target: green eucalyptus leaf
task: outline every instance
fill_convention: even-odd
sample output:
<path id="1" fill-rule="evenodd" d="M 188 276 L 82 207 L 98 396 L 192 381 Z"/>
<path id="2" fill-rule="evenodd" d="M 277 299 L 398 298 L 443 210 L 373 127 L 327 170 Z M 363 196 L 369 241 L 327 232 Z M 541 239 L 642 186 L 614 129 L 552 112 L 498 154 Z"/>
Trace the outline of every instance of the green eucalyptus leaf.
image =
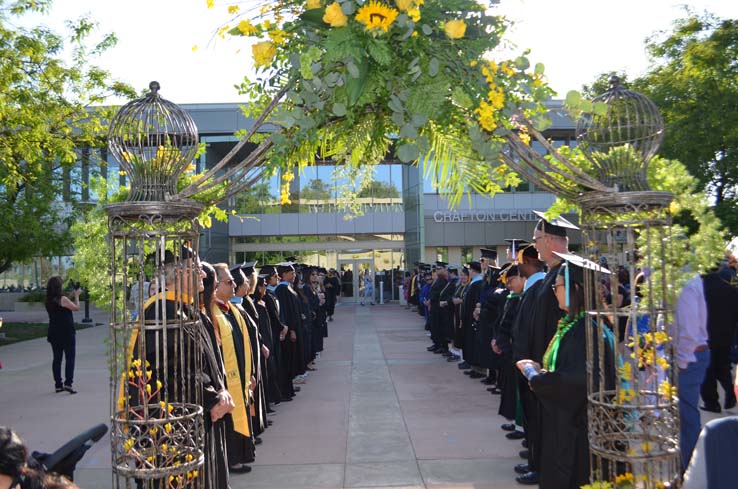
<path id="1" fill-rule="evenodd" d="M 344 14 L 348 16 L 354 14 L 355 10 L 355 7 L 353 2 L 349 1 L 344 1 L 346 2 L 341 3 L 341 9 Z"/>
<path id="2" fill-rule="evenodd" d="M 582 100 L 582 96 L 581 93 L 575 90 L 570 90 L 566 95 L 564 103 L 569 107 L 574 108 L 578 108 Z"/>
<path id="3" fill-rule="evenodd" d="M 414 114 L 413 114 L 411 119 L 411 123 L 414 127 L 419 128 L 423 126 L 427 123 L 429 119 L 427 115 L 422 113 L 416 113 Z"/>
<path id="4" fill-rule="evenodd" d="M 399 135 L 400 138 L 416 139 L 418 135 L 417 129 L 411 124 L 404 124 L 401 129 Z"/>
<path id="5" fill-rule="evenodd" d="M 393 111 L 391 118 L 394 124 L 399 127 L 403 126 L 405 122 L 404 116 L 403 112 L 398 111 L 394 112 Z"/>
<path id="6" fill-rule="evenodd" d="M 408 143 L 404 143 L 398 147 L 397 152 L 397 156 L 402 162 L 406 163 L 410 163 L 415 161 L 419 158 L 420 154 L 419 149 L 416 144 Z"/>
<path id="7" fill-rule="evenodd" d="M 335 116 L 341 117 L 345 116 L 347 112 L 346 106 L 344 104 L 340 103 L 334 103 L 332 107 L 332 111 Z"/>
<path id="8" fill-rule="evenodd" d="M 544 64 L 539 62 L 535 65 L 534 72 L 536 75 L 540 75 L 544 74 L 545 68 Z"/>
<path id="9" fill-rule="evenodd" d="M 439 63 L 438 59 L 434 57 L 430 61 L 428 67 L 428 73 L 430 77 L 434 77 L 438 74 L 439 70 Z"/>
<path id="10" fill-rule="evenodd" d="M 421 27 L 423 33 L 428 36 L 432 34 L 432 28 L 427 24 L 423 24 Z"/>

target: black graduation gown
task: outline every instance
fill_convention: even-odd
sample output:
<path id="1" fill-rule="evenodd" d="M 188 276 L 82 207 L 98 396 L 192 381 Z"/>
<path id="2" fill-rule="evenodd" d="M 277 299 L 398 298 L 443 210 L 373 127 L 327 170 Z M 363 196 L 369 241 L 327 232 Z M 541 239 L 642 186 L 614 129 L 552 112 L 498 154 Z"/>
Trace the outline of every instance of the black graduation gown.
<path id="1" fill-rule="evenodd" d="M 458 349 L 463 349 L 463 330 L 461 327 L 461 316 L 462 304 L 454 304 L 453 317 L 453 346 Z M 453 298 L 458 298 L 463 299 L 467 287 L 459 282 L 453 295 Z"/>
<path id="2" fill-rule="evenodd" d="M 280 335 L 284 325 L 280 319 L 280 304 L 273 292 L 268 289 L 263 299 L 269 316 L 272 333 L 274 349 L 272 356 L 274 360 L 276 371 L 276 380 L 280 393 L 280 397 L 275 397 L 275 402 L 281 402 L 282 397 L 290 397 L 294 396 L 294 389 L 291 378 L 288 377 L 285 370 L 284 356 L 283 352 L 286 339 L 280 341 Z"/>
<path id="3" fill-rule="evenodd" d="M 258 314 L 259 321 L 258 325 L 263 344 L 269 349 L 269 357 L 265 359 L 266 367 L 264 374 L 264 382 L 265 386 L 264 391 L 267 404 L 273 402 L 279 402 L 281 399 L 281 393 L 279 389 L 276 360 L 274 353 L 276 349 L 274 345 L 273 333 L 271 325 L 271 319 L 264 300 L 257 300 L 252 296 L 253 302 Z M 280 342 L 277 337 L 277 344 Z"/>
<path id="4" fill-rule="evenodd" d="M 267 428 L 266 417 L 266 401 L 264 393 L 264 388 L 265 361 L 261 346 L 262 342 L 260 333 L 258 327 L 258 314 L 253 303 L 249 297 L 245 296 L 241 305 L 236 304 L 236 308 L 241 312 L 247 325 L 249 337 L 252 347 L 254 366 L 254 374 L 257 384 L 254 390 L 254 404 L 253 427 L 255 436 L 260 435 Z"/>
<path id="5" fill-rule="evenodd" d="M 306 298 L 308 306 L 308 320 L 310 323 L 312 352 L 323 352 L 323 340 L 324 336 L 323 331 L 323 325 L 324 313 L 321 309 L 319 297 L 311 285 L 305 284 L 303 287 L 303 292 Z"/>
<path id="6" fill-rule="evenodd" d="M 440 306 L 441 295 L 449 286 L 448 280 L 444 278 L 437 278 L 431 286 L 428 298 L 430 302 L 429 313 L 431 338 L 434 344 L 438 346 L 446 346 L 442 332 L 443 316 L 444 312 Z"/>
<path id="7" fill-rule="evenodd" d="M 520 303 L 520 296 L 516 294 L 509 294 L 506 298 L 502 313 L 497 323 L 495 330 L 495 342 L 502 352 L 499 359 L 499 375 L 497 383 L 498 387 L 501 391 L 501 396 L 499 409 L 498 413 L 510 421 L 515 418 L 516 410 L 516 397 L 517 379 L 516 374 L 517 370 L 512 359 L 512 349 L 511 330 L 519 309 Z"/>
<path id="8" fill-rule="evenodd" d="M 542 452 L 540 474 L 540 489 L 576 489 L 589 482 L 590 464 L 590 454 L 588 441 L 587 414 L 586 334 L 595 335 L 596 327 L 592 322 L 582 319 L 562 337 L 557 356 L 555 371 L 543 373 L 532 378 L 529 384 L 542 404 Z M 615 370 L 611 362 L 605 366 L 607 372 L 605 376 L 609 388 L 614 388 Z M 604 344 L 609 350 L 605 358 L 613 359 L 612 345 L 606 338 Z M 599 378 L 599 370 L 595 367 L 594 378 Z M 593 343 L 596 348 L 598 342 L 593 337 Z"/>
<path id="9" fill-rule="evenodd" d="M 529 358 L 539 363 L 542 361 L 542 357 L 551 339 L 555 334 L 559 320 L 565 313 L 559 308 L 558 301 L 552 288 L 555 283 L 561 264 L 551 268 L 540 282 L 540 286 L 535 289 L 534 296 L 535 304 L 531 313 L 528 338 L 529 344 Z"/>
<path id="10" fill-rule="evenodd" d="M 489 369 L 498 369 L 497 356 L 491 348 L 491 341 L 494 336 L 494 329 L 504 307 L 506 297 L 509 291 L 505 288 L 492 287 L 487 292 L 481 305 L 477 346 L 479 350 L 477 354 L 481 367 Z"/>
<path id="11" fill-rule="evenodd" d="M 335 312 L 335 307 L 337 300 L 337 298 L 340 293 L 340 284 L 337 277 L 333 276 L 334 277 L 326 277 L 324 280 L 324 285 L 326 297 L 326 301 L 325 306 L 327 316 L 333 316 Z"/>
<path id="12" fill-rule="evenodd" d="M 255 459 L 255 448 L 253 440 L 253 436 L 247 437 L 235 431 L 232 416 L 229 414 L 224 417 L 226 430 L 226 435 L 228 459 L 228 464 L 231 466 L 244 463 L 252 463 Z M 228 311 L 223 311 L 223 314 L 231 325 L 234 348 L 241 381 L 240 389 L 245 390 L 247 383 L 250 379 L 245 378 L 245 363 L 247 358 L 247 354 L 244 350 L 244 334 L 235 318 L 234 314 L 241 314 L 236 308 L 230 307 Z M 247 416 L 252 436 L 254 434 L 251 417 Z M 229 386 L 228 389 L 235 389 L 240 388 L 237 386 Z M 255 372 L 255 370 L 252 363 L 252 372 Z M 248 405 L 245 409 L 249 410 Z"/>
<path id="13" fill-rule="evenodd" d="M 440 308 L 441 314 L 440 334 L 443 339 L 444 346 L 454 339 L 454 321 L 455 307 L 452 301 L 456 291 L 457 281 L 455 280 L 449 280 L 448 284 L 441 293 L 440 302 L 446 302 L 446 306 Z"/>
<path id="14" fill-rule="evenodd" d="M 225 416 L 215 422 L 211 422 L 210 411 L 218 402 L 217 393 L 225 388 L 225 370 L 221 353 L 212 323 L 206 314 L 200 311 L 203 351 L 203 398 L 205 435 L 204 454 L 204 472 L 205 488 L 212 489 L 229 488 L 229 473 L 227 465 Z"/>
<path id="15" fill-rule="evenodd" d="M 303 359 L 303 336 L 301 301 L 299 297 L 292 287 L 284 283 L 280 283 L 275 290 L 275 294 L 279 302 L 280 310 L 280 319 L 283 324 L 287 325 L 289 330 L 283 343 L 282 358 L 284 371 L 287 379 L 291 382 L 294 377 L 302 374 L 306 371 Z M 294 332 L 296 336 L 296 341 L 291 341 L 290 335 Z"/>
<path id="16" fill-rule="evenodd" d="M 476 356 L 476 330 L 478 327 L 473 315 L 477 302 L 478 304 L 485 284 L 484 280 L 480 280 L 469 284 L 465 293 L 463 302 L 461 322 L 463 338 L 463 359 L 471 365 L 478 366 L 479 360 Z"/>

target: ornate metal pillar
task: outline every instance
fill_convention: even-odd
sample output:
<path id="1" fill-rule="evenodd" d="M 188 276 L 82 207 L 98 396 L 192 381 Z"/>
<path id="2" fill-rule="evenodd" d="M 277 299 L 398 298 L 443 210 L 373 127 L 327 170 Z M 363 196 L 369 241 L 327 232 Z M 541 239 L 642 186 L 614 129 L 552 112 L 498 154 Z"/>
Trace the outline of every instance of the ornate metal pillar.
<path id="1" fill-rule="evenodd" d="M 198 146 L 198 134 L 193 121 L 185 111 L 158 95 L 159 83 L 151 82 L 151 94 L 123 106 L 110 125 L 109 148 L 125 172 L 131 186 L 127 201 L 108 205 L 112 299 L 110 344 L 111 392 L 111 451 L 114 488 L 140 487 L 160 489 L 174 487 L 203 487 L 202 476 L 204 432 L 200 382 L 202 371 L 202 346 L 196 333 L 199 324 L 198 285 L 199 275 L 194 258 L 197 252 L 200 228 L 197 219 L 203 205 L 176 197 L 177 179 L 191 162 Z"/>

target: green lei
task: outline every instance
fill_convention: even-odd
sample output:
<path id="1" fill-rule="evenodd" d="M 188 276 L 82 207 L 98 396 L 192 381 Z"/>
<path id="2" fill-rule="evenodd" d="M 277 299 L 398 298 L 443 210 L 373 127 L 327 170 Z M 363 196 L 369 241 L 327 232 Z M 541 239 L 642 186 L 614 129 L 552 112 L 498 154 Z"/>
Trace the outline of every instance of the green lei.
<path id="1" fill-rule="evenodd" d="M 566 333 L 578 322 L 586 316 L 586 311 L 582 311 L 575 316 L 576 317 L 570 319 L 568 315 L 565 316 L 559 320 L 557 330 L 554 336 L 551 340 L 543 356 L 543 369 L 551 372 L 555 371 L 558 352 L 561 340 Z"/>
<path id="2" fill-rule="evenodd" d="M 507 296 L 507 300 L 513 299 L 521 297 L 520 295 L 513 292 L 510 292 Z"/>

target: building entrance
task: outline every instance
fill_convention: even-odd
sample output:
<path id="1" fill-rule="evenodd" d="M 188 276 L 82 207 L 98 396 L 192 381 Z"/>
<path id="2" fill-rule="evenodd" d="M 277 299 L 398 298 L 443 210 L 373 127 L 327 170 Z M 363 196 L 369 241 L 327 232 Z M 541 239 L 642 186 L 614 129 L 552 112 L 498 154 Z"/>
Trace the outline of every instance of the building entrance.
<path id="1" fill-rule="evenodd" d="M 345 260 L 338 260 L 338 271 L 341 278 L 341 296 L 343 301 L 355 303 L 360 301 L 366 292 L 365 288 L 367 281 L 372 285 L 372 291 L 377 288 L 374 286 L 375 280 L 374 268 L 371 259 L 349 259 Z M 369 302 L 374 301 L 373 295 Z"/>

